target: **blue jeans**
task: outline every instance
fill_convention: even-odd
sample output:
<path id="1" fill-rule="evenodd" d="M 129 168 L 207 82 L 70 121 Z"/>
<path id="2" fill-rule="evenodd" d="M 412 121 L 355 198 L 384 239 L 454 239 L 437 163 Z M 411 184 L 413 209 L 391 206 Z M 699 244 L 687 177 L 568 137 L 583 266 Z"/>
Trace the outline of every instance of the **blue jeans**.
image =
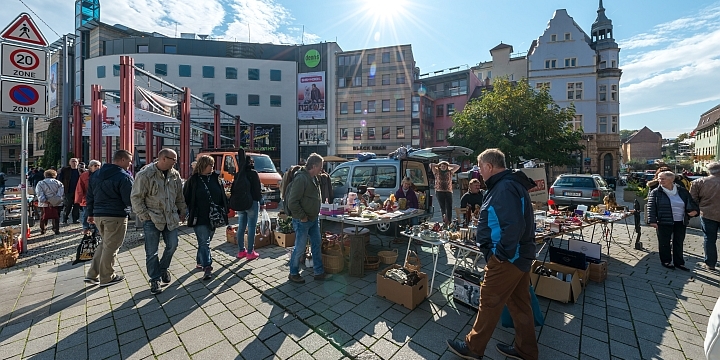
<path id="1" fill-rule="evenodd" d="M 87 230 L 90 229 L 90 225 L 87 220 L 88 216 L 87 210 L 87 206 L 83 207 L 81 207 L 81 221 L 83 230 Z"/>
<path id="2" fill-rule="evenodd" d="M 717 243 L 718 231 L 720 224 L 720 222 L 701 217 L 700 219 L 701 223 L 701 227 L 703 231 L 704 235 L 704 251 L 705 255 L 704 260 L 705 264 L 712 267 L 716 266 L 718 260 L 717 249 Z"/>
<path id="3" fill-rule="evenodd" d="M 237 234 L 238 252 L 246 251 L 244 237 L 246 227 L 248 231 L 247 242 L 248 242 L 247 251 L 250 252 L 254 251 L 255 230 L 257 225 L 259 210 L 259 202 L 254 201 L 250 209 L 243 211 L 237 211 L 238 217 L 238 229 Z"/>
<path id="4" fill-rule="evenodd" d="M 198 247 L 196 259 L 197 259 L 197 264 L 199 264 L 204 268 L 208 267 L 212 265 L 212 261 L 210 249 L 210 242 L 214 235 L 215 230 L 208 225 L 195 225 L 193 228 L 197 238 L 198 243 Z"/>
<path id="5" fill-rule="evenodd" d="M 146 265 L 150 281 L 155 281 L 160 279 L 162 273 L 168 269 L 173 255 L 177 248 L 178 244 L 178 229 L 168 230 L 166 226 L 162 231 L 158 230 L 152 220 L 144 221 L 143 227 L 145 239 Z M 160 237 L 161 233 L 165 244 L 165 249 L 161 259 L 158 258 L 158 252 Z"/>
<path id="6" fill-rule="evenodd" d="M 320 232 L 319 219 L 313 220 L 315 221 L 302 222 L 298 219 L 293 219 L 292 221 L 294 229 L 296 233 L 295 244 L 291 257 L 290 264 L 290 275 L 298 275 L 299 271 L 300 259 L 305 252 L 306 246 L 309 238 L 314 270 L 314 275 L 322 275 L 324 271 L 321 254 L 321 236 Z"/>

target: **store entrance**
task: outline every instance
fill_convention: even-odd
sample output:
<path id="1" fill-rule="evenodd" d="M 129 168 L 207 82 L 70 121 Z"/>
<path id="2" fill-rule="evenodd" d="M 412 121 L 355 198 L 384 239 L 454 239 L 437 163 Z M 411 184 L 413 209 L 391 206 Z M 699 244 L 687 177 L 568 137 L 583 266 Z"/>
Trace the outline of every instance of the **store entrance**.
<path id="1" fill-rule="evenodd" d="M 613 169 L 613 157 L 611 154 L 607 154 L 604 156 L 603 163 L 603 175 L 605 178 L 612 177 L 614 176 Z"/>

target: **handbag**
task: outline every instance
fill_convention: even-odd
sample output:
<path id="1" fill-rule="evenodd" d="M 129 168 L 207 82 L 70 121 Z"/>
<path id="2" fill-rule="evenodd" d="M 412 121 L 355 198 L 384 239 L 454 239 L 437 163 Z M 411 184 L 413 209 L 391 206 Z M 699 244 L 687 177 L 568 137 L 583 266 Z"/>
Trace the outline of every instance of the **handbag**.
<path id="1" fill-rule="evenodd" d="M 540 307 L 539 302 L 532 285 L 530 285 L 529 289 L 531 300 L 531 304 L 535 326 L 544 326 L 544 316 L 541 308 Z M 506 304 L 501 315 L 501 323 L 503 327 L 508 328 L 514 328 L 514 324 L 507 305 Z"/>
<path id="2" fill-rule="evenodd" d="M 204 179 L 201 178 L 201 182 L 202 181 L 208 195 L 210 203 L 209 216 L 210 222 L 212 227 L 215 228 L 223 227 L 227 225 L 227 223 L 224 216 L 225 212 L 223 208 L 215 203 L 213 200 L 207 184 Z"/>
<path id="3" fill-rule="evenodd" d="M 77 248 L 76 254 L 76 258 L 72 264 L 74 265 L 81 262 L 92 260 L 96 250 L 100 245 L 101 241 L 101 237 L 96 226 L 91 224 L 92 229 L 91 233 L 84 235 L 80 243 Z"/>

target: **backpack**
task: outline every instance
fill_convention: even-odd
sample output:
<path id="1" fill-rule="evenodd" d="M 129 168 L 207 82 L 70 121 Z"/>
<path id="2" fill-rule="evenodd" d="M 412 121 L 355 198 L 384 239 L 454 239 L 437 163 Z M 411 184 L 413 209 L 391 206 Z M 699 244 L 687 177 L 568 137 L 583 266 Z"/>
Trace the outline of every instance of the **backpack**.
<path id="1" fill-rule="evenodd" d="M 64 201 L 63 197 L 57 195 L 57 191 L 60 189 L 56 187 L 54 190 L 51 190 L 49 184 L 48 186 L 48 182 L 43 182 L 45 187 L 44 194 L 45 192 L 47 202 L 52 206 L 55 207 L 62 205 Z M 46 191 L 50 190 L 52 191 Z"/>
<path id="2" fill-rule="evenodd" d="M 283 178 L 283 182 L 284 190 L 282 193 L 283 206 L 283 210 L 286 215 L 292 217 L 288 204 L 287 199 L 290 192 L 292 188 L 292 184 L 294 179 L 297 172 L 300 168 L 300 166 L 298 166 L 288 170 Z"/>
<path id="3" fill-rule="evenodd" d="M 244 211 L 251 208 L 253 201 L 250 189 L 250 183 L 244 171 L 241 176 L 235 175 L 231 188 L 231 195 L 228 201 L 228 205 L 232 210 L 239 211 Z"/>

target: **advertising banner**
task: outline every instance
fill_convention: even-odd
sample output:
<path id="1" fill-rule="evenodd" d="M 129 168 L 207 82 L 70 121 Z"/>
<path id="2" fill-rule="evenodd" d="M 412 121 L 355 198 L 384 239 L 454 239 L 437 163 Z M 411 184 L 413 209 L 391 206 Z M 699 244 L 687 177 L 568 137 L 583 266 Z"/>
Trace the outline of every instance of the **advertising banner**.
<path id="1" fill-rule="evenodd" d="M 119 116 L 119 105 L 111 104 L 109 108 L 103 104 L 103 108 L 101 121 L 103 129 L 102 130 L 102 136 L 116 137 L 120 137 Z M 90 115 L 85 115 L 83 120 L 82 135 L 85 136 L 91 136 L 91 130 L 92 124 Z"/>
<path id="2" fill-rule="evenodd" d="M 548 201 L 548 189 L 545 168 L 521 168 L 519 170 L 526 174 L 529 177 L 535 181 L 536 187 L 529 190 L 530 197 L 533 202 L 541 202 L 543 203 Z"/>
<path id="3" fill-rule="evenodd" d="M 50 108 L 54 108 L 58 106 L 57 100 L 58 86 L 58 63 L 56 62 L 51 65 L 50 70 L 50 87 L 48 92 L 49 106 Z"/>
<path id="4" fill-rule="evenodd" d="M 298 120 L 325 119 L 325 71 L 318 72 L 302 73 L 298 74 L 298 92 L 297 96 L 298 106 Z"/>

